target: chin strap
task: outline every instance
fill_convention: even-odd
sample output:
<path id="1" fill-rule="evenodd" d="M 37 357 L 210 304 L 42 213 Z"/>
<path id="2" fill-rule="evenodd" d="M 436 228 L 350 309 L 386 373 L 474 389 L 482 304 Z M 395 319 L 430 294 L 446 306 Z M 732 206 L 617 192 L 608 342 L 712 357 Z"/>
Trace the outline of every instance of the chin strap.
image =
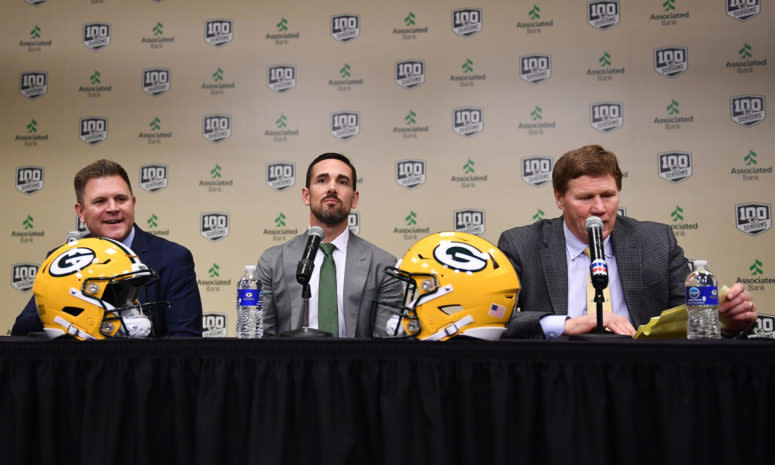
<path id="1" fill-rule="evenodd" d="M 474 318 L 470 315 L 466 315 L 460 319 L 450 324 L 436 332 L 425 338 L 422 340 L 436 341 L 446 337 L 450 337 L 455 335 L 459 333 L 462 328 L 474 322 Z"/>
<path id="2" fill-rule="evenodd" d="M 75 337 L 79 337 L 87 340 L 96 339 L 86 332 L 76 326 L 70 322 L 59 316 L 55 316 L 54 322 L 60 325 L 65 328 L 65 332 L 70 335 Z"/>

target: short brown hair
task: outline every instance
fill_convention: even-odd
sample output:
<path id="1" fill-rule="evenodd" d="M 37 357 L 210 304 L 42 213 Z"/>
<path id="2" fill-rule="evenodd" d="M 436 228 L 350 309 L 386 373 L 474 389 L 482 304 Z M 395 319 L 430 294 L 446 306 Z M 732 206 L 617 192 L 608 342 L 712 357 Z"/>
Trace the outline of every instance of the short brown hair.
<path id="1" fill-rule="evenodd" d="M 131 193 L 133 193 L 130 181 L 126 171 L 121 165 L 116 162 L 105 159 L 101 159 L 86 166 L 77 172 L 74 178 L 74 186 L 77 202 L 82 204 L 82 197 L 86 184 L 90 179 L 108 176 L 120 176 L 126 183 Z"/>
<path id="2" fill-rule="evenodd" d="M 332 152 L 324 153 L 315 158 L 309 165 L 306 174 L 306 186 L 308 190 L 311 183 L 312 169 L 314 165 L 324 160 L 333 159 L 343 162 L 345 164 L 351 169 L 352 177 L 353 191 L 357 190 L 356 168 L 354 166 L 347 157 L 341 154 Z"/>
<path id="3" fill-rule="evenodd" d="M 553 169 L 552 180 L 554 190 L 562 196 L 566 193 L 569 181 L 585 175 L 592 176 L 602 176 L 611 175 L 616 182 L 617 190 L 621 191 L 622 183 L 622 174 L 615 154 L 598 145 L 587 145 L 567 152 L 557 161 Z"/>

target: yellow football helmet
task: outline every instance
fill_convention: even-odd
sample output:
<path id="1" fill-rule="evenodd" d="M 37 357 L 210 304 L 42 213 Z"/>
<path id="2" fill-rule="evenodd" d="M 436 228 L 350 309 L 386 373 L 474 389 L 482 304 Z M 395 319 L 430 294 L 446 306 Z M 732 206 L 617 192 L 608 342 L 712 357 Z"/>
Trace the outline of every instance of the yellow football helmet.
<path id="1" fill-rule="evenodd" d="M 105 238 L 86 238 L 71 241 L 52 252 L 40 267 L 33 285 L 33 292 L 39 315 L 47 337 L 53 338 L 68 334 L 80 340 L 103 339 L 114 337 L 144 337 L 150 335 L 153 329 L 149 307 L 157 304 L 140 304 L 137 299 L 138 288 L 155 278 L 155 273 L 144 265 L 133 251 L 117 241 Z"/>
<path id="2" fill-rule="evenodd" d="M 486 240 L 473 234 L 458 232 L 442 232 L 427 236 L 414 244 L 396 266 L 387 268 L 386 273 L 406 283 L 403 305 L 375 300 L 372 310 L 372 327 L 374 336 L 403 337 L 412 337 L 423 340 L 444 340 L 461 335 L 482 339 L 493 340 L 500 338 L 515 307 L 520 286 L 517 275 L 508 258 L 495 246 Z"/>

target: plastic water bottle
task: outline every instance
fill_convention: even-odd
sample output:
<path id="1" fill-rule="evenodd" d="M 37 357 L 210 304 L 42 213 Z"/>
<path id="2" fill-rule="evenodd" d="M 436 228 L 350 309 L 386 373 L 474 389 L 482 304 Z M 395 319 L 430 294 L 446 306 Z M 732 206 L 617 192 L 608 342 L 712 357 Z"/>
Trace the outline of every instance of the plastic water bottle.
<path id="1" fill-rule="evenodd" d="M 245 273 L 238 282 L 237 289 L 237 315 L 236 336 L 239 338 L 261 338 L 263 335 L 263 316 L 262 312 L 263 308 L 261 288 L 261 284 L 256 272 L 256 266 L 248 264 L 245 268 Z"/>
<path id="2" fill-rule="evenodd" d="M 686 290 L 686 303 L 688 315 L 687 334 L 688 339 L 721 338 L 718 311 L 718 295 L 717 280 L 707 267 L 707 260 L 694 260 L 694 269 L 688 276 L 685 282 Z"/>

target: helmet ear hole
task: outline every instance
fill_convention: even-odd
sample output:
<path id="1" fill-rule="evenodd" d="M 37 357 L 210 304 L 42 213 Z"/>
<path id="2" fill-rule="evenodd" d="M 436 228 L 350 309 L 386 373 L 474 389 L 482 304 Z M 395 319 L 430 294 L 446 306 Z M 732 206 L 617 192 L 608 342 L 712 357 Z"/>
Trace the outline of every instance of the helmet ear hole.
<path id="1" fill-rule="evenodd" d="M 62 308 L 62 311 L 76 317 L 81 314 L 84 310 L 83 308 L 76 307 L 70 306 L 66 306 Z"/>

